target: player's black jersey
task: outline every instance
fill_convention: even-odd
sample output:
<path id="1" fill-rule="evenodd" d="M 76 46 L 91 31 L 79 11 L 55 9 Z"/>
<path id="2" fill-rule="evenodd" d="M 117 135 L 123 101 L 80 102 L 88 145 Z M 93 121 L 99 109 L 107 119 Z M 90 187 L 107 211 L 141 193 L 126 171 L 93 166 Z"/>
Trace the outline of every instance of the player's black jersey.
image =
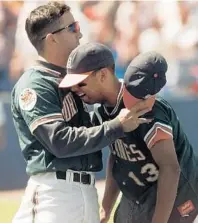
<path id="1" fill-rule="evenodd" d="M 185 134 L 182 129 L 178 119 L 173 109 L 166 101 L 161 98 L 157 98 L 151 112 L 147 113 L 144 117 L 154 118 L 152 122 L 148 124 L 142 124 L 134 131 L 127 133 L 125 137 L 117 140 L 110 146 L 112 154 L 115 158 L 115 162 L 113 168 L 113 175 L 123 193 L 129 198 L 139 200 L 144 193 L 152 186 L 156 185 L 158 179 L 159 171 L 158 167 L 153 158 L 150 150 L 157 141 L 170 138 L 173 138 L 182 173 L 181 174 L 180 184 L 182 184 L 186 179 L 198 177 L 196 171 L 192 173 L 197 167 L 197 159 L 189 142 Z M 116 117 L 124 106 L 121 96 L 115 109 L 111 110 L 103 106 L 103 105 L 95 107 L 95 120 L 105 121 Z"/>
<path id="2" fill-rule="evenodd" d="M 159 172 L 158 171 L 158 167 L 153 159 L 151 154 L 148 149 L 146 144 L 137 131 L 132 131 L 134 132 L 127 133 L 125 138 L 120 139 L 116 140 L 115 143 L 111 144 L 110 146 L 112 154 L 116 157 L 115 162 L 113 168 L 113 175 L 117 182 L 122 192 L 128 197 L 132 197 L 136 196 L 138 197 L 152 184 L 157 181 Z M 121 100 L 117 110 L 113 115 L 107 114 L 107 109 L 102 106 L 98 108 L 98 113 L 100 114 L 103 121 L 108 120 L 109 118 L 113 119 L 118 115 L 120 110 L 125 107 L 122 100 Z"/>

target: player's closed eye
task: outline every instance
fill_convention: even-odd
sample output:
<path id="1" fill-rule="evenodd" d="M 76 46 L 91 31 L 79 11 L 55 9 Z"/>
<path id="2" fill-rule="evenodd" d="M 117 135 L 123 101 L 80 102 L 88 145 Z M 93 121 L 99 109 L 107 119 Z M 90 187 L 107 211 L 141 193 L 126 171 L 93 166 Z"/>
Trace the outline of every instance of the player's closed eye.
<path id="1" fill-rule="evenodd" d="M 82 88 L 81 87 L 87 86 L 87 84 L 85 83 L 79 83 L 78 86 L 78 87 Z"/>

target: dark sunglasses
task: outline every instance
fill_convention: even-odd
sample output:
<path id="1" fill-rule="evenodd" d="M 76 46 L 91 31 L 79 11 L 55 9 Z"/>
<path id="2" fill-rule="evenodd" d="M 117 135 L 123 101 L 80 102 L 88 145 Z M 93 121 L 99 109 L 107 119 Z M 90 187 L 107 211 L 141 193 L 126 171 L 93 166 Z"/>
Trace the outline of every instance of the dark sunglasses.
<path id="1" fill-rule="evenodd" d="M 74 22 L 73 23 L 69 25 L 59 29 L 52 32 L 51 33 L 51 34 L 55 34 L 56 33 L 61 32 L 61 31 L 66 29 L 67 30 L 70 32 L 75 33 L 79 32 L 80 30 L 79 22 L 76 21 Z M 45 36 L 40 39 L 42 40 L 46 38 L 47 37 Z"/>

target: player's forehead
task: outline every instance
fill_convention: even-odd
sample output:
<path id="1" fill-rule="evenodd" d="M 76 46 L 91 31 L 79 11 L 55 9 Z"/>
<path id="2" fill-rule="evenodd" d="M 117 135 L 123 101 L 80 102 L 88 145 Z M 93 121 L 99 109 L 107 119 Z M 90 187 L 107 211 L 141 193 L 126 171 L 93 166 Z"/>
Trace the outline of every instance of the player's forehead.
<path id="1" fill-rule="evenodd" d="M 67 26 L 75 22 L 75 19 L 73 15 L 69 10 L 68 12 L 66 12 L 61 16 L 60 20 L 61 26 Z"/>

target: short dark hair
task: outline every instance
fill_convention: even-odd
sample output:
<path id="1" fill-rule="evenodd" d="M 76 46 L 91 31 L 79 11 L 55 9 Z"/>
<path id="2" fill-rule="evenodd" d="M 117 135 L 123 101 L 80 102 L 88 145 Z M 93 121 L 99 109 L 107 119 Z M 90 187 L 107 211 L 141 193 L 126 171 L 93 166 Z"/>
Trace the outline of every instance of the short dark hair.
<path id="1" fill-rule="evenodd" d="M 42 37 L 47 35 L 48 33 L 52 32 L 56 29 L 60 28 L 60 17 L 66 12 L 70 11 L 70 7 L 66 4 L 54 1 L 55 2 L 49 2 L 49 3 L 38 7 L 32 11 L 26 20 L 25 28 L 29 39 L 32 44 L 36 49 L 39 53 L 43 50 L 44 42 L 42 39 Z"/>

